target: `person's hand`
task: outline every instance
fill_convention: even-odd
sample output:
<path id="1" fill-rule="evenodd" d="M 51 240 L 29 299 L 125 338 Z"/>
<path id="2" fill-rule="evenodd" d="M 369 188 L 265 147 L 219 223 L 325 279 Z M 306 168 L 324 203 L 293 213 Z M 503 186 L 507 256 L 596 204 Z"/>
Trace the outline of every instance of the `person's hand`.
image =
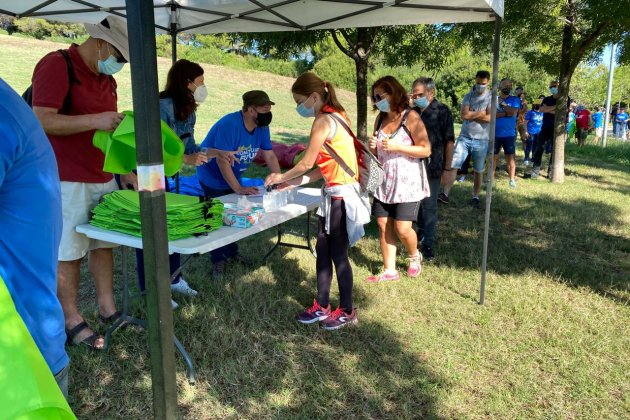
<path id="1" fill-rule="evenodd" d="M 183 162 L 188 165 L 197 166 L 199 166 L 203 164 L 208 162 L 208 158 L 206 154 L 199 152 L 200 153 L 196 153 L 188 154 L 183 156 Z"/>
<path id="2" fill-rule="evenodd" d="M 279 184 L 278 183 L 276 189 L 279 191 L 289 190 L 294 188 L 297 186 L 287 183 L 288 182 L 283 182 Z"/>
<path id="3" fill-rule="evenodd" d="M 397 150 L 398 150 L 396 142 L 392 142 L 390 137 L 384 137 L 382 140 L 382 148 L 384 151 L 393 152 Z"/>
<path id="4" fill-rule="evenodd" d="M 138 189 L 138 185 L 137 176 L 135 173 L 131 172 L 131 173 L 125 175 L 121 175 L 120 179 L 121 183 L 122 189 L 131 189 L 135 191 L 139 190 Z"/>
<path id="5" fill-rule="evenodd" d="M 240 152 L 236 151 L 227 151 L 219 150 L 218 153 L 217 159 L 219 159 L 233 166 L 234 163 L 240 163 L 240 161 L 236 156 L 236 154 Z"/>
<path id="6" fill-rule="evenodd" d="M 371 138 L 369 140 L 369 147 L 371 150 L 375 150 L 377 147 L 377 132 L 375 132 Z"/>
<path id="7" fill-rule="evenodd" d="M 525 139 L 528 140 L 531 136 L 527 131 L 525 134 Z"/>
<path id="8" fill-rule="evenodd" d="M 264 182 L 265 187 L 272 185 L 279 184 L 283 182 L 282 175 L 281 173 L 270 173 L 265 180 L 265 184 Z"/>
<path id="9" fill-rule="evenodd" d="M 259 193 L 259 189 L 256 187 L 244 187 L 242 186 L 235 192 L 239 195 L 255 195 Z"/>
<path id="10" fill-rule="evenodd" d="M 114 131 L 118 126 L 124 117 L 124 115 L 120 113 L 116 112 L 102 112 L 104 113 L 92 114 L 92 125 L 94 129 L 102 130 L 107 131 Z"/>

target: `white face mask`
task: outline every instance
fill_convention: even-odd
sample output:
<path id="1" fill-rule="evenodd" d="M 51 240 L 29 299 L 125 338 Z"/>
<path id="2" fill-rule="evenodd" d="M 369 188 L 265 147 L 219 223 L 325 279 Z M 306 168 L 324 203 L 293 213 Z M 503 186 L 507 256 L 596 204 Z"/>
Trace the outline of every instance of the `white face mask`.
<path id="1" fill-rule="evenodd" d="M 208 93 L 207 89 L 205 85 L 200 85 L 198 86 L 194 84 L 194 81 L 193 83 L 196 87 L 195 91 L 193 92 L 193 96 L 194 100 L 198 103 L 200 103 L 204 102 L 208 95 Z"/>

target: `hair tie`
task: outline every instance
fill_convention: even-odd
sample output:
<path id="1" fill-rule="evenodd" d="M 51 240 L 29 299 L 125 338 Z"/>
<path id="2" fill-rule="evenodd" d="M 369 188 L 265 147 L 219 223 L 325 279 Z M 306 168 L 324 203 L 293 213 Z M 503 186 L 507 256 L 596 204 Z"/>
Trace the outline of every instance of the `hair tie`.
<path id="1" fill-rule="evenodd" d="M 328 84 L 325 80 L 323 83 L 324 90 L 327 92 L 328 92 Z"/>

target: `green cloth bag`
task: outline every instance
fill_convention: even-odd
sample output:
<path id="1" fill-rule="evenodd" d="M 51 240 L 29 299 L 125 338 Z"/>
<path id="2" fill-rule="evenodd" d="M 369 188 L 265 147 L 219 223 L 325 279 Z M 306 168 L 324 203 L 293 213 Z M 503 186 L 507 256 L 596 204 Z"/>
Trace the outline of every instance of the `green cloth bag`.
<path id="1" fill-rule="evenodd" d="M 27 420 L 61 420 L 76 419 L 57 384 L 54 377 L 16 309 L 11 297 L 2 278 L 0 280 L 0 420 L 6 419 Z"/>
<path id="2" fill-rule="evenodd" d="M 132 111 L 123 111 L 124 118 L 116 129 L 112 132 L 100 130 L 96 130 L 93 137 L 93 145 L 105 153 L 105 159 L 103 171 L 115 174 L 127 174 L 136 168 L 136 142 L 134 118 Z M 161 131 L 163 151 L 164 170 L 166 176 L 171 176 L 178 172 L 182 166 L 184 151 L 184 144 L 171 128 L 163 121 L 161 121 Z"/>

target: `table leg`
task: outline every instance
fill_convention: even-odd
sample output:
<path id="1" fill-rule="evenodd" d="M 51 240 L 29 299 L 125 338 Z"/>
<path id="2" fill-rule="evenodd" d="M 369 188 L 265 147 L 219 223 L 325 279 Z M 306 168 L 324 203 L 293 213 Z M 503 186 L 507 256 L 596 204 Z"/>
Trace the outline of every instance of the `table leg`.
<path id="1" fill-rule="evenodd" d="M 128 282 L 127 249 L 125 246 L 121 247 L 123 274 L 123 305 L 121 315 L 107 330 L 105 336 L 105 350 L 108 351 L 110 347 L 112 334 L 120 327 L 124 324 L 129 324 L 138 325 L 145 329 L 147 328 L 147 322 L 144 320 L 130 316 L 128 312 L 129 293 Z"/>
<path id="2" fill-rule="evenodd" d="M 316 252 L 313 247 L 311 242 L 310 233 L 311 213 L 310 210 L 307 214 L 306 239 L 307 245 L 299 245 L 288 243 L 282 242 L 282 235 L 284 232 L 283 228 L 283 224 L 277 225 L 277 240 L 273 247 L 268 251 L 262 259 L 262 262 L 265 263 L 267 259 L 279 246 L 283 246 L 293 248 L 304 249 L 309 250 L 314 257 L 316 257 Z M 294 232 L 290 232 L 288 233 L 296 234 L 301 236 L 301 234 Z"/>
<path id="3" fill-rule="evenodd" d="M 188 353 L 176 336 L 173 336 L 174 343 L 177 350 L 183 358 L 187 368 L 188 379 L 190 384 L 193 385 L 196 383 L 196 372 L 191 359 Z"/>

